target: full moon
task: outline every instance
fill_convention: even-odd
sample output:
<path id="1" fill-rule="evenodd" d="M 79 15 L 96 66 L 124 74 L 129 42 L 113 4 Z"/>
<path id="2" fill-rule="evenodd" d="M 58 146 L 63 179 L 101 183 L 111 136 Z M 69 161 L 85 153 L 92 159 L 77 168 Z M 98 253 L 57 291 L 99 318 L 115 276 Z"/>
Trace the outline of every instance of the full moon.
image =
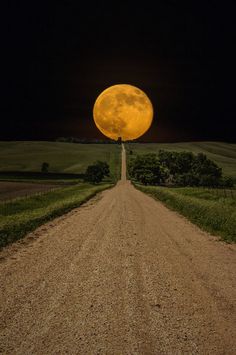
<path id="1" fill-rule="evenodd" d="M 152 122 L 153 116 L 153 110 L 152 103 L 144 92 L 138 88 L 134 86 L 126 84 L 118 84 L 105 89 L 97 98 L 94 105 L 93 112 L 94 120 L 97 127 L 104 135 L 112 139 L 116 140 L 120 137 L 123 141 L 136 139 L 144 134 L 149 128 Z"/>

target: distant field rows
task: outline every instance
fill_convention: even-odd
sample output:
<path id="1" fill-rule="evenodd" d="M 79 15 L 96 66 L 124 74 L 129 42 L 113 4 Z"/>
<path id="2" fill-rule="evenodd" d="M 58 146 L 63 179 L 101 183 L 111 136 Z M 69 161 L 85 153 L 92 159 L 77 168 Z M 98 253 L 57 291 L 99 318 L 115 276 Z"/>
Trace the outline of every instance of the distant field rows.
<path id="1" fill-rule="evenodd" d="M 236 180 L 236 144 L 232 144 L 220 142 L 185 142 L 183 143 L 132 143 L 126 144 L 127 151 L 132 150 L 134 155 L 137 154 L 154 153 L 161 149 L 179 151 L 191 151 L 195 153 L 201 152 L 205 154 L 214 161 L 223 169 L 223 174 L 234 177 Z"/>

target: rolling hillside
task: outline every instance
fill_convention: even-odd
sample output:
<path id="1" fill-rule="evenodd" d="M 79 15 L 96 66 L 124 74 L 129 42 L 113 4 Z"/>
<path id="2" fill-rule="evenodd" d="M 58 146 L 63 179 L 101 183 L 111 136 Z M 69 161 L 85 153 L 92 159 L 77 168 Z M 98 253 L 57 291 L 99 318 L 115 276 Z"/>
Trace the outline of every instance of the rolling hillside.
<path id="1" fill-rule="evenodd" d="M 97 160 L 103 160 L 108 162 L 111 167 L 112 174 L 119 174 L 120 166 L 120 146 L 113 144 L 77 144 L 73 143 L 26 141 L 18 142 L 0 142 L 0 171 L 40 171 L 42 162 L 47 161 L 50 165 L 50 172 L 65 173 L 83 173 L 88 165 Z M 126 143 L 127 154 L 132 149 L 133 155 L 137 154 L 154 153 L 161 149 L 180 151 L 191 151 L 195 153 L 201 152 L 205 153 L 208 157 L 216 162 L 223 170 L 224 174 L 236 178 L 236 144 L 223 143 L 219 142 L 188 142 L 184 143 Z"/>
<path id="2" fill-rule="evenodd" d="M 118 176 L 120 173 L 120 146 L 113 144 L 81 144 L 57 142 L 27 141 L 15 141 L 11 142 L 0 142 L 0 171 L 11 171 L 36 172 L 40 171 L 42 162 L 49 162 L 49 171 L 57 173 L 83 173 L 86 169 L 88 165 L 98 160 L 107 161 L 109 164 L 111 169 L 111 173 Z"/>

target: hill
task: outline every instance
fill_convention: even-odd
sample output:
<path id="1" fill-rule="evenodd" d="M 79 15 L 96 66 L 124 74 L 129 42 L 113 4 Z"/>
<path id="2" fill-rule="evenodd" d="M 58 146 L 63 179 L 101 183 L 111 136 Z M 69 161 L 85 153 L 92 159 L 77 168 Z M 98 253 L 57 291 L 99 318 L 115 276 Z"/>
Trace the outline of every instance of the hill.
<path id="1" fill-rule="evenodd" d="M 0 142 L 0 171 L 9 171 L 36 172 L 40 171 L 41 165 L 44 160 L 51 165 L 49 171 L 53 173 L 70 173 L 76 174 L 83 173 L 87 166 L 97 160 L 103 160 L 108 162 L 111 168 L 112 174 L 118 176 L 120 169 L 120 146 L 113 144 L 83 144 L 56 142 L 27 141 L 14 141 L 10 142 Z M 223 170 L 224 174 L 236 178 L 236 144 L 232 144 L 219 142 L 185 142 L 183 143 L 126 143 L 127 152 L 132 149 L 134 155 L 136 154 L 155 153 L 160 149 L 180 151 L 191 151 L 195 153 L 201 152 L 205 153 L 208 157 L 217 163 Z"/>
<path id="2" fill-rule="evenodd" d="M 64 173 L 77 174 L 85 172 L 87 166 L 98 160 L 100 160 L 108 162 L 113 176 L 119 176 L 120 172 L 120 146 L 113 144 L 79 144 L 71 143 L 53 142 L 31 141 L 14 141 L 10 142 L 0 142 L 0 172 L 8 171 L 33 172 L 40 172 L 42 162 L 49 162 L 49 171 L 52 173 Z"/>

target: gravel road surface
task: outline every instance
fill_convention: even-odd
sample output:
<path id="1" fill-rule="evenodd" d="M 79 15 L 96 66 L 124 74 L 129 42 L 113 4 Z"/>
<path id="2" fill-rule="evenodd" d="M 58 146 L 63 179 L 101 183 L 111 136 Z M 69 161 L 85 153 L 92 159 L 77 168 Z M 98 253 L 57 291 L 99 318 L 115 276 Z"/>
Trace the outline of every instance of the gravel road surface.
<path id="1" fill-rule="evenodd" d="M 0 254 L 0 351 L 4 354 L 83 354 L 236 354 L 236 245 L 228 245 L 201 231 L 185 219 L 145 194 L 137 190 L 126 180 L 125 163 L 125 151 L 122 150 L 122 179 L 115 187 L 100 194 L 81 207 L 39 228 L 23 240 L 3 250 Z"/>

